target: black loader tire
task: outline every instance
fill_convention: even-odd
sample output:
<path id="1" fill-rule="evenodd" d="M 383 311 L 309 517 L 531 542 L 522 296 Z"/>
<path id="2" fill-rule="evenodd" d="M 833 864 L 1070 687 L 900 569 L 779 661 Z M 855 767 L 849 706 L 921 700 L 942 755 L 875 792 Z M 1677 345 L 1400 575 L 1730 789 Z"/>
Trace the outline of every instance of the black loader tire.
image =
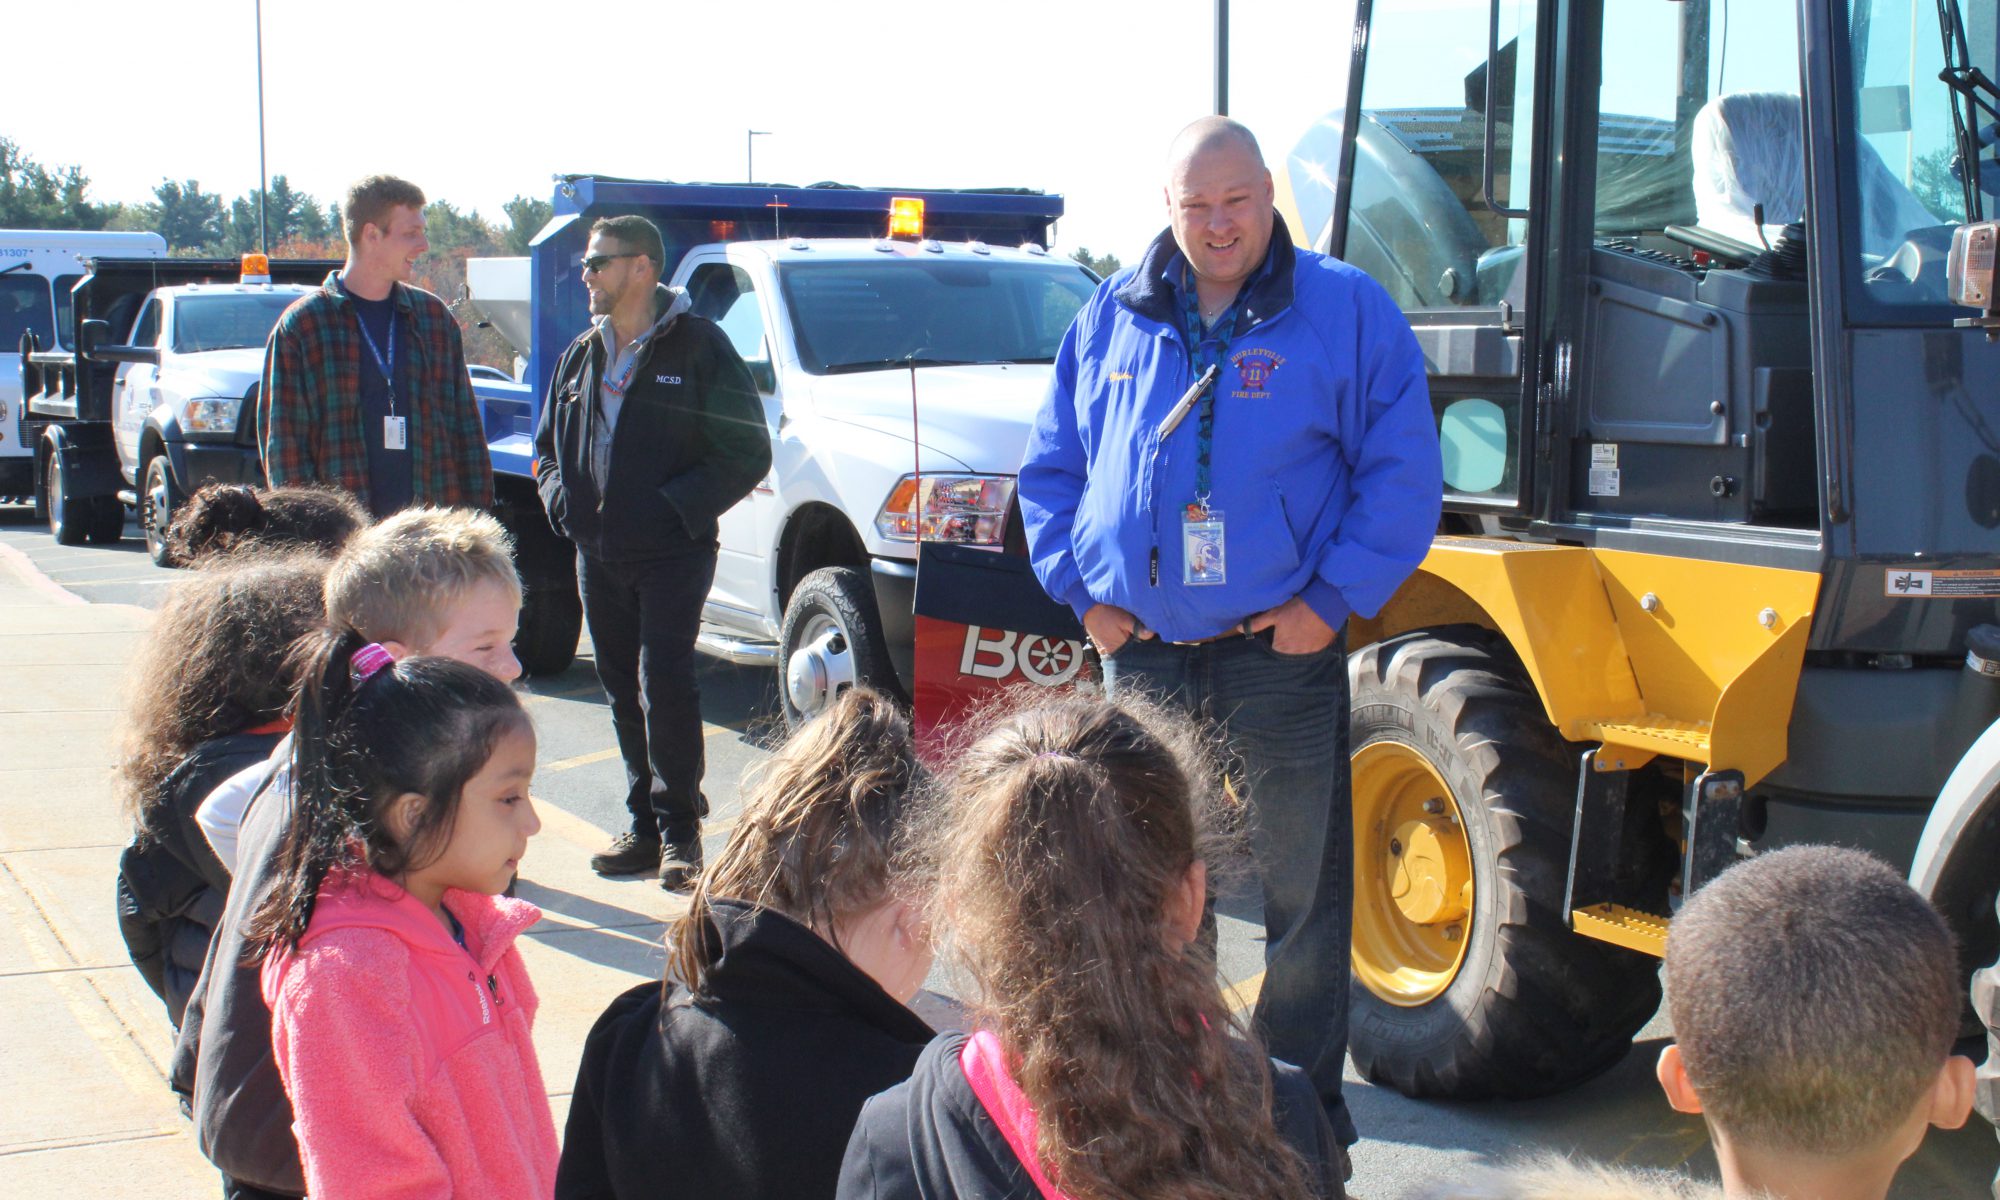
<path id="1" fill-rule="evenodd" d="M 1353 752 L 1356 757 L 1356 934 L 1349 1051 L 1363 1076 L 1413 1097 L 1522 1098 L 1554 1093 L 1600 1074 L 1624 1058 L 1634 1033 L 1656 1012 L 1661 994 L 1657 959 L 1569 932 L 1564 904 L 1580 751 L 1560 738 L 1504 640 L 1478 627 L 1454 626 L 1404 634 L 1364 648 L 1350 658 Z M 1360 764 L 1373 745 L 1376 758 L 1429 769 L 1451 793 L 1423 811 L 1446 810 L 1471 882 L 1450 942 L 1465 941 L 1456 963 L 1436 974 L 1435 994 L 1402 995 L 1397 1004 L 1372 989 L 1364 972 L 1363 926 L 1372 883 L 1379 912 L 1393 899 L 1384 858 L 1362 826 L 1374 800 L 1364 795 Z M 1669 869 L 1653 871 L 1663 908 Z"/>
<path id="2" fill-rule="evenodd" d="M 849 685 L 862 684 L 906 704 L 906 696 L 888 651 L 874 593 L 864 569 L 852 567 L 824 567 L 811 572 L 802 579 L 788 600 L 779 640 L 779 694 L 788 730 L 797 730 Z M 837 631 L 832 644 L 851 666 L 852 676 L 830 680 L 817 702 L 796 703 L 790 682 L 795 658 L 830 628 Z"/>

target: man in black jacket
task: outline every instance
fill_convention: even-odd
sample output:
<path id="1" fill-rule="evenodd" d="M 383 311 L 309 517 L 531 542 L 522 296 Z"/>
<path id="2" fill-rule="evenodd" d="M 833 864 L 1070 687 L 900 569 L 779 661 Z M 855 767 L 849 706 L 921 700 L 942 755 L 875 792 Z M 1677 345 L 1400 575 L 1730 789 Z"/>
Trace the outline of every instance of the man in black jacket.
<path id="1" fill-rule="evenodd" d="M 561 355 L 542 406 L 535 439 L 537 482 L 549 519 L 578 546 L 580 594 L 629 783 L 630 830 L 592 860 L 593 868 L 609 876 L 657 870 L 661 887 L 681 891 L 701 867 L 703 742 L 693 655 L 702 606 L 716 567 L 718 517 L 751 491 L 770 468 L 770 445 L 759 395 L 743 361 L 715 324 L 689 313 L 686 293 L 659 285 L 664 250 L 659 230 L 641 216 L 618 216 L 595 222 L 581 267 L 594 324 Z"/>

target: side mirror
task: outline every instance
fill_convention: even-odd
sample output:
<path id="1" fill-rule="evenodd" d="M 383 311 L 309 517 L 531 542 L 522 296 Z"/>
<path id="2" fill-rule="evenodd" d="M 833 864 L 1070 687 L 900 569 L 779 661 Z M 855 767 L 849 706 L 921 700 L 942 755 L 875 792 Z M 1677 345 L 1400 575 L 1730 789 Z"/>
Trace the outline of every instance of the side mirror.
<path id="1" fill-rule="evenodd" d="M 100 319 L 85 319 L 78 327 L 78 343 L 77 350 L 80 356 L 86 358 L 94 357 L 98 348 L 110 342 L 110 328 L 107 321 Z"/>

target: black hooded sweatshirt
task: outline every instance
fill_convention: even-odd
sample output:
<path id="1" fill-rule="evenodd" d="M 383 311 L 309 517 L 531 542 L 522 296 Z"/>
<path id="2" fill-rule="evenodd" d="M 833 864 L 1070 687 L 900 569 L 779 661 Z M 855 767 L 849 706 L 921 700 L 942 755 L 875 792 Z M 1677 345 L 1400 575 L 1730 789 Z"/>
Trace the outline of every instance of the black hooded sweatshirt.
<path id="1" fill-rule="evenodd" d="M 577 1076 L 556 1184 L 557 1200 L 616 1197 L 632 1200 L 670 1196 L 830 1200 L 854 1120 L 868 1097 L 906 1079 L 934 1030 L 824 940 L 785 916 L 738 901 L 715 900 L 711 931 L 721 952 L 708 972 L 705 997 L 696 998 L 680 985 L 642 984 L 616 999 L 590 1032 Z"/>
<path id="2" fill-rule="evenodd" d="M 1041 1193 L 974 1091 L 959 1061 L 967 1035 L 949 1032 L 939 1037 L 918 1061 L 908 1081 L 872 1099 L 863 1108 L 842 1163 L 837 1200 L 1041 1200 Z M 1302 1155 L 1315 1193 L 1327 1200 L 1343 1200 L 1337 1142 L 1309 1078 L 1300 1069 L 1273 1059 L 1274 1118 L 1279 1134 Z"/>

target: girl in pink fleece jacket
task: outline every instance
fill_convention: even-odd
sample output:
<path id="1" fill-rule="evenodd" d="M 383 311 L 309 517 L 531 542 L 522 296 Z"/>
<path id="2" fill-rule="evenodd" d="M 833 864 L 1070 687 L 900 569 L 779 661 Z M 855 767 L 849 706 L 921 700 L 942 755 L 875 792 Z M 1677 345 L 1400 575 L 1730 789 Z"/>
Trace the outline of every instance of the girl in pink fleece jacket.
<path id="1" fill-rule="evenodd" d="M 529 903 L 502 897 L 539 823 L 527 794 L 536 752 L 533 728 L 510 689 L 481 670 L 438 657 L 398 660 L 352 633 L 328 633 L 316 644 L 297 697 L 293 764 L 297 807 L 282 847 L 280 881 L 253 920 L 252 937 L 265 948 L 261 989 L 271 1009 L 274 1055 L 292 1104 L 308 1189 L 315 1199 L 442 1197 L 544 1198 L 552 1195 L 559 1146 L 530 1034 L 537 1001 L 514 941 L 541 914 Z"/>

